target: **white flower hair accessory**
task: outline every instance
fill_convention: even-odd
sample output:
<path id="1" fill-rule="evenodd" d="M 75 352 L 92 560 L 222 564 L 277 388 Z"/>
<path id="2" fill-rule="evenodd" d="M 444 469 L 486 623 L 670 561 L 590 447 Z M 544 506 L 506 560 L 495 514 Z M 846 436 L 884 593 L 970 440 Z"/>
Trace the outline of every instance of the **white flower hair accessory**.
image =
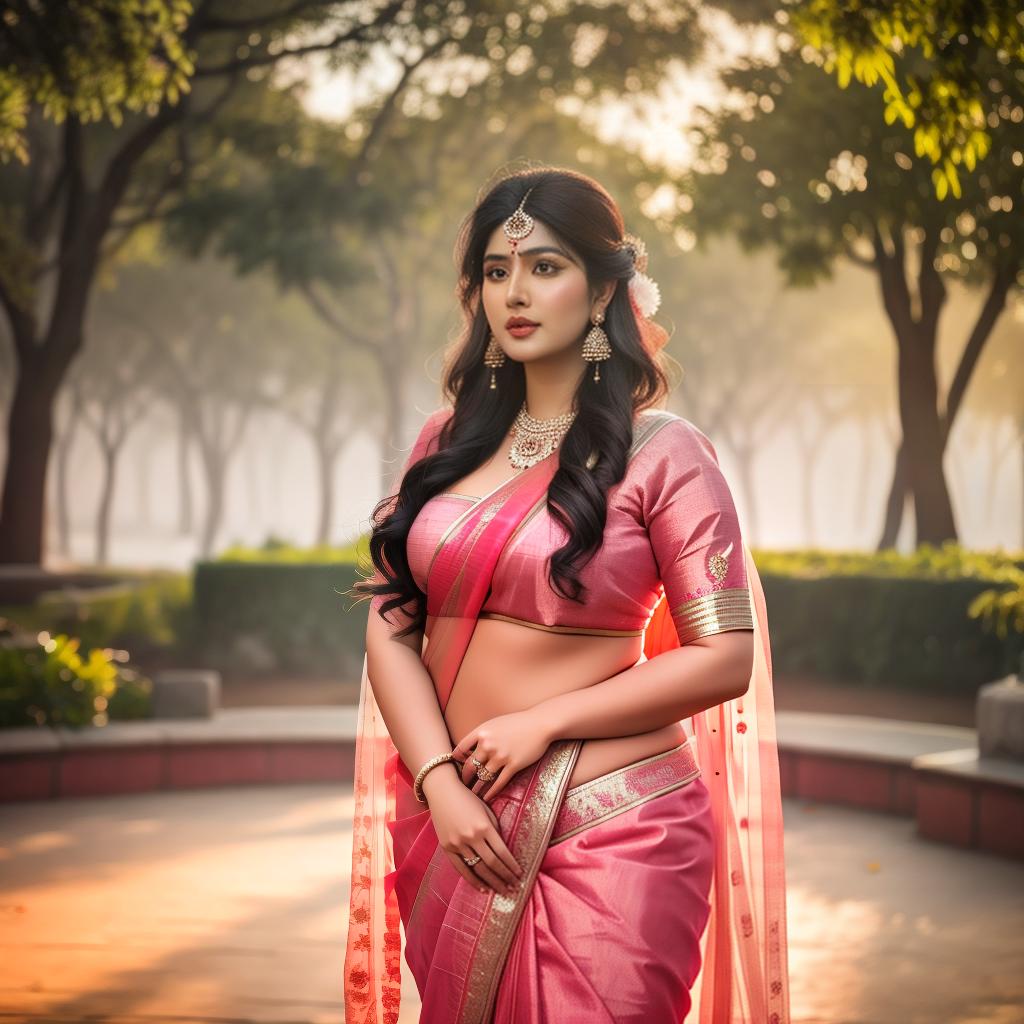
<path id="1" fill-rule="evenodd" d="M 641 271 L 636 270 L 628 283 L 628 287 L 633 305 L 645 319 L 650 319 L 658 310 L 661 299 L 659 287 L 655 281 Z"/>
<path id="2" fill-rule="evenodd" d="M 635 270 L 628 283 L 631 303 L 642 318 L 649 319 L 657 312 L 661 302 L 660 290 L 656 282 L 645 273 L 648 259 L 646 245 L 639 237 L 625 232 L 620 247 L 630 252 L 633 260 Z"/>

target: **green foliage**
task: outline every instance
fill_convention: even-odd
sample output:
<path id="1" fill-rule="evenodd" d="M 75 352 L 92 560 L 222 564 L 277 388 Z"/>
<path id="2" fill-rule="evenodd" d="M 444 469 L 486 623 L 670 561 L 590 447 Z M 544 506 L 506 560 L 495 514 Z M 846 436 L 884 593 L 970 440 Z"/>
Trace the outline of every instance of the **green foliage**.
<path id="1" fill-rule="evenodd" d="M 973 618 L 980 619 L 987 629 L 994 630 L 1000 638 L 1007 638 L 1010 630 L 1024 635 L 1024 571 L 1018 567 L 1007 570 L 1005 581 L 1015 585 L 1007 589 L 995 588 L 984 591 L 969 605 L 968 614 Z"/>
<path id="2" fill-rule="evenodd" d="M 808 551 L 754 553 L 766 594 L 775 666 L 780 671 L 811 672 L 826 678 L 919 691 L 970 694 L 979 686 L 1013 671 L 1024 648 L 1024 628 L 1013 636 L 977 622 L 983 608 L 1002 607 L 1013 592 L 1006 589 L 1022 578 L 1024 553 L 970 551 L 950 542 L 940 547 L 924 545 L 911 554 Z"/>
<path id="3" fill-rule="evenodd" d="M 24 134 L 30 105 L 39 105 L 44 116 L 60 124 L 70 115 L 85 123 L 104 120 L 120 126 L 126 112 L 153 112 L 161 102 L 176 103 L 189 88 L 189 79 L 194 70 L 193 56 L 187 52 L 183 36 L 193 9 L 190 0 L 41 0 L 17 10 L 10 7 L 1 14 L 3 31 L 0 35 L 0 161 L 14 157 L 26 164 L 29 158 Z"/>
<path id="4" fill-rule="evenodd" d="M 979 551 L 966 548 L 955 542 L 951 541 L 939 546 L 923 544 L 907 555 L 891 549 L 880 552 L 847 552 L 819 549 L 804 549 L 796 551 L 760 551 L 756 552 L 759 571 L 805 579 L 816 579 L 841 576 L 864 576 L 890 578 L 943 579 L 949 580 L 966 578 L 1007 584 L 1024 566 L 1024 552 L 1014 555 L 1001 551 Z"/>
<path id="5" fill-rule="evenodd" d="M 899 119 L 886 125 L 881 93 L 856 81 L 842 89 L 804 50 L 782 53 L 777 64 L 756 63 L 722 72 L 724 86 L 747 101 L 742 109 L 721 108 L 698 130 L 699 156 L 692 175 L 680 187 L 692 201 L 689 209 L 674 220 L 704 241 L 716 234 L 734 234 L 747 251 L 766 246 L 776 249 L 789 286 L 811 285 L 829 277 L 839 258 L 881 267 L 887 243 L 923 251 L 940 274 L 991 288 L 995 273 L 1015 275 L 1024 238 L 1024 222 L 1014 204 L 1024 184 L 1019 125 L 1012 120 L 1024 110 L 1024 73 L 1000 75 L 992 68 L 993 98 L 1003 113 L 990 124 L 992 146 L 973 174 L 960 176 L 961 198 L 938 199 L 933 188 L 931 161 L 915 156 L 914 133 Z"/>
<path id="6" fill-rule="evenodd" d="M 358 678 L 363 650 L 366 602 L 352 601 L 348 590 L 361 577 L 354 559 L 342 559 L 339 552 L 328 550 L 328 561 L 308 560 L 295 552 L 273 552 L 265 560 L 200 562 L 195 565 L 194 591 L 195 597 L 196 650 L 206 664 L 217 668 L 306 672 L 341 672 Z M 351 612 L 361 606 L 363 614 Z"/>
<path id="7" fill-rule="evenodd" d="M 114 717 L 137 718 L 148 716 L 152 683 L 129 666 L 127 651 L 92 648 L 84 658 L 80 652 L 81 643 L 78 638 L 41 632 L 35 638 L 6 626 L 0 630 L 0 727 L 31 725 L 68 726 L 103 725 Z"/>
<path id="8" fill-rule="evenodd" d="M 309 563 L 331 564 L 342 562 L 351 562 L 357 559 L 360 547 L 365 548 L 365 543 L 345 546 L 320 545 L 302 548 L 292 545 L 281 539 L 269 536 L 260 547 L 251 547 L 240 545 L 233 545 L 223 550 L 216 560 L 221 563 Z"/>
<path id="9" fill-rule="evenodd" d="M 989 118 L 1005 116 L 989 86 L 990 75 L 982 68 L 986 56 L 995 58 L 1008 74 L 1020 74 L 1024 55 L 1024 26 L 1015 5 L 995 0 L 941 0 L 858 0 L 841 4 L 831 0 L 798 0 L 788 9 L 789 18 L 800 39 L 823 55 L 825 68 L 845 90 L 853 78 L 870 87 L 882 83 L 886 125 L 900 120 L 907 129 L 913 129 L 915 154 L 933 162 L 932 181 L 937 198 L 962 195 L 958 166 L 972 171 L 990 150 Z"/>
<path id="10" fill-rule="evenodd" d="M 127 648 L 137 658 L 151 652 L 185 649 L 191 642 L 191 574 L 156 570 L 103 587 L 60 590 L 41 595 L 34 605 L 0 608 L 0 616 L 18 622 L 21 627 L 33 631 L 63 632 L 79 637 L 84 647 Z"/>
<path id="11" fill-rule="evenodd" d="M 926 692 L 971 693 L 980 685 L 1011 671 L 1024 647 L 1024 635 L 1003 637 L 981 626 L 967 610 L 986 591 L 1002 592 L 1024 568 L 1024 553 L 972 552 L 951 543 L 940 548 L 925 546 L 912 554 L 810 551 L 754 551 L 767 599 L 775 665 L 782 671 L 811 671 L 824 677 Z M 304 553 L 271 541 L 262 564 L 253 550 L 244 559 L 197 564 L 195 586 L 200 649 L 207 659 L 237 668 L 239 652 L 257 646 L 275 671 L 341 671 L 357 677 L 362 656 L 368 601 L 351 599 L 351 585 L 366 574 L 356 567 L 365 565 L 365 536 L 343 558 L 341 549 L 328 549 L 326 563 L 307 559 Z"/>

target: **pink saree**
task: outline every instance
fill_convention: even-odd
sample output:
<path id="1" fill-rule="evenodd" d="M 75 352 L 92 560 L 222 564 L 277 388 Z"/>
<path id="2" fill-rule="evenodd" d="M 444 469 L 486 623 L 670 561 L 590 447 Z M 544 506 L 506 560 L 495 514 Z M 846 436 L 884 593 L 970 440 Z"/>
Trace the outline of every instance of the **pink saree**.
<path id="1" fill-rule="evenodd" d="M 527 875 L 514 896 L 479 891 L 462 880 L 437 842 L 429 812 L 413 798 L 411 773 L 397 755 L 375 702 L 364 659 L 355 766 L 352 882 L 345 974 L 346 1020 L 352 1024 L 398 1024 L 403 924 L 407 959 L 422 999 L 422 1024 L 541 1024 L 577 1020 L 622 1024 L 642 1020 L 670 1024 L 785 1024 L 789 1022 L 782 814 L 766 611 L 759 576 L 744 544 L 755 632 L 755 660 L 747 694 L 692 717 L 688 742 L 569 790 L 568 785 L 582 741 L 559 740 L 535 764 L 519 772 L 491 804 L 502 836 Z M 500 551 L 545 495 L 557 465 L 557 452 L 503 484 L 453 523 L 429 569 L 427 642 L 423 654 L 443 711 L 474 630 Z M 664 594 L 644 630 L 643 656 L 649 659 L 680 644 Z M 408 464 L 427 451 L 422 434 Z"/>

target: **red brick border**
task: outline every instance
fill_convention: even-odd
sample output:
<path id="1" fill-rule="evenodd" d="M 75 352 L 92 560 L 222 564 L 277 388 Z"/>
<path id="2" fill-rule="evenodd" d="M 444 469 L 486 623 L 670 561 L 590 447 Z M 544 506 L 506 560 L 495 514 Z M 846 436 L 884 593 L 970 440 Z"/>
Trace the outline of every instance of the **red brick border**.
<path id="1" fill-rule="evenodd" d="M 351 781 L 353 776 L 354 742 L 274 742 L 270 741 L 111 746 L 7 755 L 0 758 L 0 803 L 88 796 L 117 795 L 175 789 L 277 783 Z"/>
<path id="2" fill-rule="evenodd" d="M 238 785 L 311 782 L 351 782 L 355 741 L 283 740 L 140 744 L 12 753 L 0 757 L 0 803 Z M 917 818 L 917 833 L 923 838 L 1024 860 L 1024 791 L 997 781 L 969 777 L 872 758 L 780 748 L 781 786 L 785 796 Z"/>

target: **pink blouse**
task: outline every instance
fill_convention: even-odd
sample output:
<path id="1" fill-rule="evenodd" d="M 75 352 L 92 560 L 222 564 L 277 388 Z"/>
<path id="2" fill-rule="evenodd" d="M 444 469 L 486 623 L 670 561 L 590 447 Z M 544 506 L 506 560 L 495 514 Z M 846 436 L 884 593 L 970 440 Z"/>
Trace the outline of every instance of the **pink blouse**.
<path id="1" fill-rule="evenodd" d="M 583 605 L 560 596 L 548 583 L 548 557 L 568 539 L 564 530 L 543 505 L 521 523 L 500 554 L 480 617 L 503 619 L 546 630 L 579 634 L 641 635 L 663 589 L 682 644 L 724 630 L 753 628 L 741 536 L 734 503 L 711 442 L 698 428 L 682 417 L 674 417 L 647 439 L 629 461 L 624 478 L 607 491 L 608 514 L 601 547 L 580 571 Z M 431 560 L 454 523 L 483 498 L 444 492 L 426 502 L 407 536 L 407 555 L 414 578 L 425 593 Z M 424 429 L 442 422 L 436 412 Z"/>

